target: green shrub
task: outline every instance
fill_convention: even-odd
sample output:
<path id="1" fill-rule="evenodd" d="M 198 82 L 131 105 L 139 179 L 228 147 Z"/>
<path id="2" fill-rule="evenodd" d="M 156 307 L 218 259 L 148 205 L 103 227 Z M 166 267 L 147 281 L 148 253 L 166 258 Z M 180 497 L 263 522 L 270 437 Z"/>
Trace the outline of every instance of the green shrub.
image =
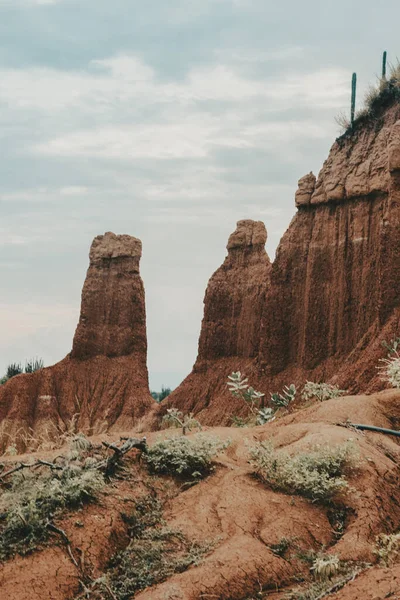
<path id="1" fill-rule="evenodd" d="M 49 535 L 48 523 L 64 509 L 75 508 L 86 502 L 95 500 L 104 483 L 103 477 L 98 470 L 90 469 L 83 469 L 77 466 L 70 465 L 62 470 L 39 475 L 32 472 L 18 472 L 13 476 L 12 487 L 0 497 L 0 511 L 2 518 L 0 525 L 0 560 L 4 560 L 15 553 L 23 554 L 30 551 L 48 539 Z"/>
<path id="2" fill-rule="evenodd" d="M 383 379 L 390 383 L 393 388 L 400 388 L 400 357 L 396 350 L 396 352 L 388 358 L 380 360 L 385 364 L 382 366 L 380 368 L 383 373 Z"/>
<path id="3" fill-rule="evenodd" d="M 357 454 L 352 443 L 347 443 L 337 447 L 321 446 L 316 446 L 309 452 L 305 452 L 292 456 L 283 451 L 276 451 L 271 442 L 259 442 L 250 450 L 251 462 L 260 478 L 274 489 L 288 493 L 302 495 L 313 500 L 327 500 L 349 487 L 343 473 L 355 466 Z"/>
<path id="4" fill-rule="evenodd" d="M 189 438 L 182 436 L 158 441 L 150 448 L 145 456 L 145 459 L 151 472 L 156 473 L 160 473 L 184 477 L 203 477 L 209 473 L 212 469 L 212 459 L 220 452 L 229 445 L 229 442 L 223 442 L 217 438 L 206 436 L 200 434 L 193 438 Z"/>
<path id="5" fill-rule="evenodd" d="M 338 386 L 325 383 L 316 383 L 307 381 L 303 388 L 302 395 L 303 400 L 307 400 L 315 398 L 321 402 L 341 396 L 346 393 L 345 390 L 341 390 Z"/>
<path id="6" fill-rule="evenodd" d="M 275 393 L 271 394 L 271 401 L 275 406 L 277 408 L 288 408 L 289 406 L 295 399 L 297 391 L 295 385 L 291 384 L 290 386 L 284 386 L 282 393 Z"/>

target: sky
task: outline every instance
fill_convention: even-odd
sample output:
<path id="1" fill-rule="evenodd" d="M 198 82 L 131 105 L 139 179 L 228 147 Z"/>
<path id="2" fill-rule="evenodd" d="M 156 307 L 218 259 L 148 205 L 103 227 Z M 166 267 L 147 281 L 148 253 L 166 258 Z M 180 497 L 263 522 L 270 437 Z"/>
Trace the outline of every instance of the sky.
<path id="1" fill-rule="evenodd" d="M 299 178 L 312 170 L 317 174 L 340 128 L 334 118 L 343 111 L 349 113 L 351 72 L 358 74 L 358 106 L 368 86 L 376 82 L 384 49 L 390 62 L 400 55 L 398 28 L 400 5 L 397 0 L 386 0 L 384 4 L 369 0 L 272 0 L 0 0 L 0 376 L 10 362 L 23 362 L 30 357 L 42 357 L 49 366 L 69 353 L 79 315 L 81 291 L 88 265 L 88 251 L 93 237 L 107 231 L 139 237 L 143 243 L 142 274 L 146 292 L 148 359 L 151 390 L 177 386 L 190 371 L 195 360 L 203 310 L 203 298 L 208 279 L 224 260 L 227 240 L 238 219 L 249 218 L 264 221 L 268 231 L 267 249 L 272 258 L 280 239 L 295 213 L 294 196 Z"/>

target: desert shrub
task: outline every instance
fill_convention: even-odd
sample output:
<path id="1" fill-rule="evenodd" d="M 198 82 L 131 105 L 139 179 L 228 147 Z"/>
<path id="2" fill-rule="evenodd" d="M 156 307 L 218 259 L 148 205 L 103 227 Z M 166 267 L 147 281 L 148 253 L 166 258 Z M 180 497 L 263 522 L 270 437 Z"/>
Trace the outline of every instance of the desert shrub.
<path id="1" fill-rule="evenodd" d="M 355 466 L 357 462 L 357 455 L 354 445 L 349 442 L 337 447 L 321 446 L 315 446 L 312 450 L 292 456 L 283 451 L 276 451 L 271 442 L 260 442 L 250 449 L 251 462 L 260 478 L 274 489 L 288 493 L 299 494 L 311 499 L 320 501 L 329 500 L 338 493 L 346 489 L 348 485 L 343 473 Z"/>
<path id="2" fill-rule="evenodd" d="M 75 508 L 89 501 L 94 501 L 105 482 L 98 470 L 86 469 L 73 465 L 69 465 L 60 471 L 53 471 L 38 476 L 36 472 L 18 472 L 13 477 L 11 488 L 0 497 L 0 510 L 2 518 L 0 524 L 0 559 L 3 560 L 15 553 L 23 554 L 30 551 L 48 539 L 50 533 L 48 523 L 64 509 Z"/>
<path id="3" fill-rule="evenodd" d="M 345 390 L 341 390 L 338 386 L 325 383 L 318 383 L 307 381 L 303 388 L 302 395 L 303 400 L 307 400 L 315 398 L 320 401 L 325 401 L 334 398 L 339 397 L 345 394 Z"/>
<path id="4" fill-rule="evenodd" d="M 195 419 L 192 413 L 184 415 L 182 412 L 175 408 L 167 409 L 167 413 L 162 420 L 162 424 L 168 427 L 175 427 L 182 428 L 182 434 L 185 435 L 187 431 L 190 431 L 194 428 L 202 429 L 201 425 L 198 420 Z"/>
<path id="5" fill-rule="evenodd" d="M 381 534 L 376 538 L 376 542 L 377 546 L 374 552 L 377 556 L 380 561 L 386 566 L 390 566 L 397 561 L 400 555 L 400 533 L 390 534 L 392 535 Z"/>
<path id="6" fill-rule="evenodd" d="M 284 386 L 282 393 L 275 393 L 271 394 L 271 401 L 276 408 L 288 408 L 289 406 L 295 399 L 297 391 L 295 385 L 291 384 L 290 386 Z"/>
<path id="7" fill-rule="evenodd" d="M 149 449 L 145 457 L 149 470 L 154 473 L 161 473 L 184 477 L 203 477 L 209 473 L 212 469 L 212 459 L 220 452 L 229 445 L 229 442 L 223 442 L 217 438 L 199 434 L 194 438 L 189 438 L 182 436 L 158 441 Z"/>
<path id="8" fill-rule="evenodd" d="M 400 355 L 395 351 L 389 358 L 381 359 L 383 365 L 379 367 L 382 373 L 382 376 L 384 380 L 390 383 L 393 388 L 400 388 Z"/>

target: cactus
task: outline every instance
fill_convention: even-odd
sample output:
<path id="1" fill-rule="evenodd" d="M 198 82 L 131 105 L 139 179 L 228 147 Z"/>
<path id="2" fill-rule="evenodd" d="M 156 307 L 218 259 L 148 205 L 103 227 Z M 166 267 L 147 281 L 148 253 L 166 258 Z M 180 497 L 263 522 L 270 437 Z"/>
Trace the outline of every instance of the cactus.
<path id="1" fill-rule="evenodd" d="M 352 84 L 351 105 L 351 127 L 353 127 L 354 123 L 355 110 L 356 94 L 357 77 L 356 73 L 353 73 L 352 78 Z"/>
<path id="2" fill-rule="evenodd" d="M 385 51 L 383 52 L 382 65 L 382 80 L 385 80 L 386 78 L 386 73 L 387 55 L 387 51 Z"/>

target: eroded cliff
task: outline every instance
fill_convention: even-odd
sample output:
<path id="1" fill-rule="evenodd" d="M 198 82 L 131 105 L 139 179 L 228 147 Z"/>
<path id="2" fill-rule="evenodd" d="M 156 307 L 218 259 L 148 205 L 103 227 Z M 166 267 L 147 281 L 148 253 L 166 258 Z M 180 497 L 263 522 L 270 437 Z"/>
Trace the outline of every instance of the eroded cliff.
<path id="1" fill-rule="evenodd" d="M 376 110 L 373 118 L 365 119 L 353 130 L 336 140 L 317 178 L 311 173 L 300 179 L 296 199 L 297 213 L 281 241 L 272 267 L 261 266 L 262 247 L 257 252 L 259 268 L 252 282 L 252 294 L 248 296 L 246 288 L 251 266 L 243 246 L 239 249 L 240 259 L 236 277 L 229 278 L 224 264 L 211 279 L 207 288 L 198 357 L 192 372 L 170 397 L 168 403 L 184 410 L 193 410 L 207 423 L 228 423 L 231 415 L 241 411 L 240 406 L 226 391 L 226 376 L 233 370 L 240 370 L 250 377 L 253 384 L 267 394 L 290 382 L 302 385 L 306 379 L 338 382 L 343 387 L 354 392 L 383 388 L 383 384 L 376 368 L 380 358 L 385 355 L 381 342 L 399 335 L 400 249 L 400 105 L 390 99 Z M 235 306 L 235 297 L 248 298 L 248 312 L 237 312 L 232 320 L 226 318 L 226 307 Z M 238 334 L 247 330 L 251 338 L 251 348 L 232 343 Z M 224 296 L 219 296 L 219 289 L 224 289 Z"/>

